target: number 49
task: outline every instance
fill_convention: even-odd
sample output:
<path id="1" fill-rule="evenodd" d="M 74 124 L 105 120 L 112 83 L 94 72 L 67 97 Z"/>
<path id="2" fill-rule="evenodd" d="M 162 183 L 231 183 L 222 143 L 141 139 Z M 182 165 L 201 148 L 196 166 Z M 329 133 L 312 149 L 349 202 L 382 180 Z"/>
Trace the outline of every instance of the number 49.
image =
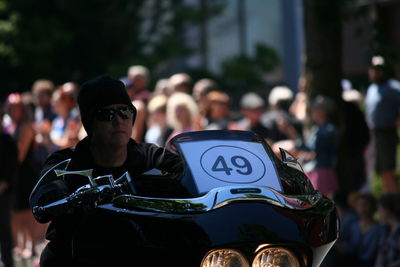
<path id="1" fill-rule="evenodd" d="M 230 161 L 235 169 L 236 172 L 242 175 L 248 175 L 252 173 L 252 167 L 250 163 L 245 157 L 241 156 L 231 156 Z M 224 157 L 220 155 L 221 156 L 218 156 L 211 169 L 211 170 L 215 172 L 219 172 L 221 171 L 226 173 L 226 175 L 231 175 L 231 173 L 233 169 L 229 167 L 227 163 L 226 162 Z"/>

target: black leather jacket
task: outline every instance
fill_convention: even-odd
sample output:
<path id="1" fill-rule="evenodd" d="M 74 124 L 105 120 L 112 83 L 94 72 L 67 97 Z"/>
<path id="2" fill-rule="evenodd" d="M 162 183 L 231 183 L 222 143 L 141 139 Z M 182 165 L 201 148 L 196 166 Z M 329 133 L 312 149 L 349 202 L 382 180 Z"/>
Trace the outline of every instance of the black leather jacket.
<path id="1" fill-rule="evenodd" d="M 42 175 L 54 166 L 64 160 L 72 158 L 68 166 L 68 170 L 80 170 L 93 169 L 93 177 L 110 174 L 117 178 L 127 171 L 133 177 L 146 171 L 155 168 L 172 173 L 180 173 L 183 167 L 182 160 L 176 155 L 163 148 L 152 144 L 138 143 L 131 139 L 128 144 L 128 154 L 127 159 L 123 165 L 119 167 L 107 168 L 102 167 L 95 164 L 89 148 L 90 140 L 87 138 L 78 143 L 75 149 L 71 148 L 58 151 L 52 154 L 47 160 L 42 171 Z M 50 242 L 46 251 L 42 257 L 42 265 L 47 266 L 66 263 L 72 264 L 72 239 L 78 229 L 83 224 L 93 224 L 100 229 L 104 229 L 105 227 L 118 228 L 117 220 L 99 214 L 95 211 L 88 212 L 82 209 L 75 209 L 73 212 L 54 217 L 40 218 L 41 223 L 51 222 L 46 234 L 46 237 Z M 64 179 L 60 178 L 40 185 L 32 194 L 30 198 L 30 204 L 32 208 L 38 205 L 42 206 L 68 196 L 81 186 L 88 183 L 87 179 L 83 176 L 69 175 Z M 47 258 L 50 258 L 50 264 L 46 264 Z"/>

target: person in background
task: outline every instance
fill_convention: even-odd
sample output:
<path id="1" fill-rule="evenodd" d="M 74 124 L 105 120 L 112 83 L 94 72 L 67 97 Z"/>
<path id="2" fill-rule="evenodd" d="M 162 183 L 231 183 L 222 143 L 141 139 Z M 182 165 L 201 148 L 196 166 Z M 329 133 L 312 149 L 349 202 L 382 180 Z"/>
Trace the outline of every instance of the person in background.
<path id="1" fill-rule="evenodd" d="M 165 146 L 166 142 L 168 138 L 172 133 L 172 129 L 168 126 L 166 117 L 167 109 L 167 101 L 168 99 L 166 95 L 162 94 L 152 97 L 147 106 L 149 115 L 148 120 L 148 129 L 145 135 L 145 142 L 155 144 L 159 146 Z"/>
<path id="2" fill-rule="evenodd" d="M 53 145 L 52 150 L 53 152 L 57 150 L 73 146 L 79 141 L 79 132 L 81 129 L 81 124 L 77 107 L 76 99 L 78 90 L 78 86 L 74 83 L 68 82 L 57 88 L 53 95 L 52 99 L 52 103 L 57 116 L 53 121 L 50 136 Z"/>
<path id="3" fill-rule="evenodd" d="M 204 78 L 205 79 L 201 79 L 194 84 L 193 89 L 192 95 L 194 99 L 198 105 L 200 109 L 200 111 L 204 109 L 207 103 L 207 94 L 212 91 L 217 90 L 217 86 L 216 82 L 210 79 Z"/>
<path id="4" fill-rule="evenodd" d="M 145 134 L 147 130 L 146 126 L 147 116 L 147 104 L 150 99 L 152 94 L 148 89 L 148 87 L 150 80 L 150 73 L 148 69 L 144 66 L 140 65 L 132 65 L 128 70 L 128 81 L 124 82 L 127 92 L 131 100 L 137 111 L 136 121 L 133 127 L 132 138 L 138 142 L 143 142 Z"/>
<path id="5" fill-rule="evenodd" d="M 289 113 L 289 107 L 292 102 L 293 98 L 293 92 L 288 87 L 284 86 L 275 86 L 271 91 L 268 98 L 269 106 L 268 111 L 264 113 L 261 119 L 261 123 L 267 128 L 271 130 L 271 138 L 273 142 L 276 142 L 284 140 L 293 139 L 293 136 L 297 136 L 301 135 L 302 131 L 302 123 Z"/>
<path id="6" fill-rule="evenodd" d="M 154 90 L 153 95 L 163 95 L 167 96 L 168 94 L 168 79 L 159 79 L 156 84 Z"/>
<path id="7" fill-rule="evenodd" d="M 345 149 L 345 152 L 340 152 L 350 156 L 338 159 L 342 161 L 337 164 L 346 170 L 346 175 L 341 175 L 348 178 L 340 179 L 340 187 L 347 192 L 352 192 L 362 190 L 362 188 L 368 188 L 367 179 L 367 170 L 366 157 L 370 140 L 370 134 L 365 115 L 360 107 L 362 100 L 361 95 L 357 90 L 352 88 L 351 82 L 347 80 L 342 80 L 342 98 L 341 109 L 344 115 L 344 119 L 342 123 L 342 135 L 341 140 L 342 144 L 340 145 L 341 149 Z"/>
<path id="8" fill-rule="evenodd" d="M 340 222 L 339 236 L 334 245 L 328 253 L 324 260 L 320 266 L 323 267 L 330 267 L 343 266 L 341 267 L 353 266 L 352 258 L 349 259 L 349 255 L 348 251 L 350 236 L 351 238 L 352 225 L 359 220 L 357 213 L 354 210 L 354 201 L 358 195 L 356 192 L 349 194 L 346 192 L 338 190 L 333 195 L 332 199 L 335 204 Z"/>
<path id="9" fill-rule="evenodd" d="M 41 149 L 43 161 L 46 159 L 51 150 L 51 142 L 49 134 L 50 134 L 52 122 L 56 116 L 56 115 L 51 104 L 52 95 L 54 90 L 54 84 L 49 80 L 42 79 L 34 82 L 31 92 L 32 92 L 33 102 L 35 106 L 34 111 L 35 128 L 36 134 L 35 138 L 36 142 Z"/>
<path id="10" fill-rule="evenodd" d="M 362 95 L 361 92 L 353 88 L 351 81 L 347 79 L 342 79 L 342 83 L 341 81 L 342 87 L 342 99 L 347 102 L 351 102 L 357 105 L 357 106 L 361 106 L 362 105 L 364 100 Z"/>
<path id="11" fill-rule="evenodd" d="M 192 84 L 192 79 L 188 74 L 184 73 L 176 73 L 169 78 L 168 83 L 168 95 L 172 95 L 175 92 L 182 92 L 187 94 L 191 94 Z"/>
<path id="12" fill-rule="evenodd" d="M 189 95 L 185 93 L 181 92 L 176 92 L 170 96 L 168 100 L 167 107 L 167 123 L 173 130 L 171 134 L 168 139 L 170 139 L 176 135 L 180 133 L 192 131 L 194 130 L 193 124 L 193 120 L 198 114 L 198 107 L 193 98 Z"/>
<path id="13" fill-rule="evenodd" d="M 230 117 L 230 109 L 231 101 L 229 96 L 225 93 L 221 91 L 216 90 L 208 93 L 207 96 L 207 100 L 208 104 L 205 110 L 205 119 L 203 129 L 210 130 L 219 130 L 230 129 L 232 121 Z"/>
<path id="14" fill-rule="evenodd" d="M 265 110 L 265 102 L 256 92 L 250 92 L 243 95 L 240 100 L 241 113 L 243 116 L 243 118 L 237 122 L 237 127 L 240 129 L 252 131 L 256 133 L 265 139 L 270 143 L 271 137 L 271 130 L 263 126 L 260 121 L 263 114 Z"/>
<path id="15" fill-rule="evenodd" d="M 378 199 L 378 217 L 381 222 L 384 226 L 384 232 L 381 237 L 377 258 L 375 263 L 375 267 L 391 267 L 400 266 L 400 198 L 400 193 L 397 192 L 384 194 Z"/>
<path id="16" fill-rule="evenodd" d="M 347 253 L 347 259 L 352 262 L 352 266 L 369 267 L 373 267 L 379 250 L 379 244 L 383 229 L 381 225 L 375 220 L 374 216 L 377 209 L 377 205 L 375 197 L 368 193 L 359 193 L 355 195 L 354 203 L 354 207 L 359 219 L 353 222 L 350 227 L 350 233 L 348 242 L 345 250 Z"/>
<path id="17" fill-rule="evenodd" d="M 367 73 L 372 84 L 368 87 L 365 99 L 367 121 L 373 137 L 375 156 L 375 171 L 382 179 L 384 192 L 394 192 L 400 190 L 395 173 L 396 165 L 396 150 L 398 142 L 397 123 L 400 112 L 400 82 L 390 78 L 389 74 L 388 65 L 383 57 L 377 56 L 372 58 L 372 63 Z"/>
<path id="18" fill-rule="evenodd" d="M 35 253 L 35 247 L 38 240 L 39 240 L 40 226 L 34 219 L 29 209 L 28 199 L 31 191 L 39 176 L 40 170 L 40 164 L 35 157 L 35 134 L 32 110 L 22 100 L 22 95 L 18 93 L 13 93 L 7 96 L 4 108 L 5 114 L 3 121 L 4 131 L 12 136 L 17 144 L 18 152 L 18 174 L 15 185 L 15 198 L 12 217 L 13 234 L 13 238 L 15 245 L 14 251 L 18 257 L 27 258 L 31 258 Z"/>
<path id="19" fill-rule="evenodd" d="M 130 97 L 132 101 L 136 100 L 143 101 L 146 105 L 147 103 L 151 97 L 151 93 L 148 88 L 150 80 L 150 73 L 147 67 L 140 65 L 134 65 L 130 66 L 127 73 L 127 78 L 131 79 L 132 85 L 132 90 L 128 92 Z"/>
<path id="20" fill-rule="evenodd" d="M 299 79 L 298 84 L 297 91 L 294 97 L 294 99 L 292 103 L 289 108 L 289 112 L 294 116 L 300 121 L 304 122 L 306 118 L 307 114 L 307 96 L 305 90 L 306 90 L 307 82 L 306 76 L 301 76 Z"/>
<path id="21" fill-rule="evenodd" d="M 305 138 L 304 143 L 298 143 L 296 147 L 298 149 L 297 154 L 299 159 L 303 161 L 303 168 L 314 187 L 316 189 L 326 196 L 331 197 L 338 187 L 336 174 L 334 169 L 336 164 L 338 139 L 336 127 L 333 123 L 330 118 L 334 111 L 334 102 L 328 97 L 319 95 L 310 102 L 310 112 L 312 124 L 313 124 Z"/>
<path id="22" fill-rule="evenodd" d="M 0 250 L 1 260 L 4 266 L 5 267 L 13 267 L 12 249 L 13 245 L 12 238 L 11 224 L 12 200 L 12 190 L 17 178 L 18 155 L 17 146 L 14 139 L 8 134 L 3 131 L 2 123 L 0 123 L 0 215 Z M 0 122 L 3 120 L 3 113 L 0 109 Z"/>
<path id="23" fill-rule="evenodd" d="M 205 123 L 206 125 L 206 110 L 208 107 L 209 102 L 208 99 L 207 95 L 212 91 L 216 91 L 218 87 L 215 81 L 211 80 L 213 79 L 203 78 L 205 79 L 201 79 L 194 84 L 193 91 L 192 95 L 197 104 L 199 108 L 199 115 L 195 118 L 193 120 L 193 127 L 197 130 L 205 129 L 204 128 Z"/>

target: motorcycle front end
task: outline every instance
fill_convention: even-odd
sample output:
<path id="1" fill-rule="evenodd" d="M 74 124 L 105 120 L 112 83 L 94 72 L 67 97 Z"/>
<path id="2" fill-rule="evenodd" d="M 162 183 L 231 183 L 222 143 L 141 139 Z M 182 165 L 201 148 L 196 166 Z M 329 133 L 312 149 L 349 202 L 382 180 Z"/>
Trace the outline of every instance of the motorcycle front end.
<path id="1" fill-rule="evenodd" d="M 282 159 L 277 158 L 265 141 L 253 133 L 245 131 L 200 131 L 180 134 L 170 141 L 168 149 L 181 156 L 185 164 L 184 172 L 178 175 L 165 173 L 156 170 L 131 178 L 128 173 L 119 179 L 101 178 L 107 182 L 90 184 L 88 188 L 98 188 L 109 194 L 95 207 L 95 212 L 119 225 L 117 229 L 96 229 L 93 222 L 88 221 L 76 232 L 73 247 L 78 258 L 93 253 L 113 253 L 116 257 L 132 259 L 132 266 L 264 267 L 294 267 L 319 266 L 338 237 L 339 224 L 335 206 L 333 202 L 314 189 L 296 159 L 285 151 L 281 151 Z M 109 192 L 114 192 L 110 199 Z M 110 248 L 104 250 L 104 245 Z"/>

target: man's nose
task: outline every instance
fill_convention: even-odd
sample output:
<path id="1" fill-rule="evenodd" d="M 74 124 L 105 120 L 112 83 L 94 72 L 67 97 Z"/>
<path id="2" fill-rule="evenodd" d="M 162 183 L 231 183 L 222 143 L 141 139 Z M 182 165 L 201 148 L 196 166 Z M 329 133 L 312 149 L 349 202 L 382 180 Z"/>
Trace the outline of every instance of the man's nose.
<path id="1" fill-rule="evenodd" d="M 125 122 L 124 121 L 127 119 L 123 119 L 118 113 L 116 114 L 115 115 L 115 116 L 113 120 L 113 123 L 117 124 L 121 124 Z"/>

